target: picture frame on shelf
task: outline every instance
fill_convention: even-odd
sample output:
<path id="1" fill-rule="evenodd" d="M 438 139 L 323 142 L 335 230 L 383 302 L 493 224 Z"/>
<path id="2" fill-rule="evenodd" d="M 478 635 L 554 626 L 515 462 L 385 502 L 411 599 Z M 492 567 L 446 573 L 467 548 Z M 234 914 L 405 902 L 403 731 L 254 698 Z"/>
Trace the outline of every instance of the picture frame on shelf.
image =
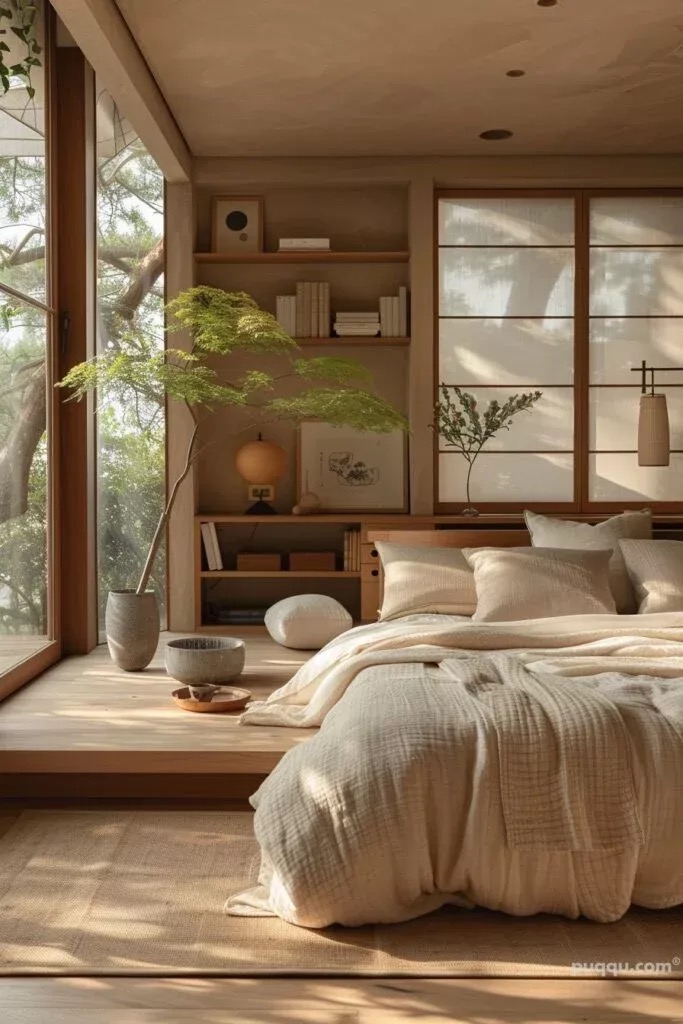
<path id="1" fill-rule="evenodd" d="M 211 250 L 215 253 L 234 253 L 242 251 L 246 253 L 263 252 L 264 234 L 264 208 L 263 197 L 254 195 L 242 196 L 217 195 L 212 197 L 211 240 Z"/>
<path id="2" fill-rule="evenodd" d="M 320 498 L 320 512 L 382 512 L 403 513 L 408 511 L 407 438 L 403 431 L 397 430 L 384 434 L 354 430 L 309 420 L 300 424 L 297 433 L 297 493 L 301 493 L 303 483 Z"/>

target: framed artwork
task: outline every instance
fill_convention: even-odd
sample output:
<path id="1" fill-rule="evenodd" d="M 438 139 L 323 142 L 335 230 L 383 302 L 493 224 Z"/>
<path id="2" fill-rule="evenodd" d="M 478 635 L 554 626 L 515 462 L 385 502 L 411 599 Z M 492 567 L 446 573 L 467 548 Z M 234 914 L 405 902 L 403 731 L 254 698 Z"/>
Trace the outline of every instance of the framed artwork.
<path id="1" fill-rule="evenodd" d="M 212 222 L 211 245 L 213 252 L 263 252 L 263 198 L 258 196 L 214 196 L 212 202 Z"/>
<path id="2" fill-rule="evenodd" d="M 384 434 L 359 431 L 343 427 L 337 427 L 316 421 L 306 421 L 300 425 L 298 434 L 297 493 L 313 492 L 320 498 L 322 512 L 407 512 L 407 476 L 406 467 L 407 439 L 405 433 L 399 430 Z"/>

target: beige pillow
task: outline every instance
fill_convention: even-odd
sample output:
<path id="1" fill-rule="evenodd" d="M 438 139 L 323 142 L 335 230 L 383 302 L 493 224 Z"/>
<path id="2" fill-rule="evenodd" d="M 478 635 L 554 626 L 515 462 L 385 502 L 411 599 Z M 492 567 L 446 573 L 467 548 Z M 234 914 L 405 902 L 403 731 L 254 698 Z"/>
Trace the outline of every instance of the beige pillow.
<path id="1" fill-rule="evenodd" d="M 469 615 L 474 612 L 477 600 L 473 573 L 460 549 L 405 545 L 388 542 L 377 542 L 376 546 L 382 563 L 384 574 L 384 589 L 380 620 L 387 620 L 410 614 L 429 612 Z"/>
<path id="2" fill-rule="evenodd" d="M 575 551 L 563 549 L 527 548 L 496 548 L 464 549 L 463 553 L 474 570 L 478 605 L 473 619 L 479 621 L 511 621 L 579 614 L 616 613 L 609 582 L 609 566 L 611 551 Z"/>
<path id="3" fill-rule="evenodd" d="M 267 631 L 276 642 L 286 647 L 303 650 L 312 650 L 321 648 L 333 639 L 353 626 L 352 616 L 340 603 L 328 595 L 312 594 L 304 594 L 284 598 L 268 608 L 264 620 Z"/>
<path id="4" fill-rule="evenodd" d="M 652 518 L 650 509 L 639 511 L 628 511 L 594 525 L 549 517 L 526 510 L 524 514 L 534 547 L 580 550 L 599 550 L 610 549 L 613 553 L 610 563 L 610 583 L 618 612 L 636 612 L 635 596 L 619 546 L 619 541 L 625 538 L 650 539 L 652 535 Z"/>
<path id="5" fill-rule="evenodd" d="M 683 542 L 672 540 L 624 540 L 619 543 L 639 604 L 638 613 L 649 613 L 675 611 L 683 613 Z"/>

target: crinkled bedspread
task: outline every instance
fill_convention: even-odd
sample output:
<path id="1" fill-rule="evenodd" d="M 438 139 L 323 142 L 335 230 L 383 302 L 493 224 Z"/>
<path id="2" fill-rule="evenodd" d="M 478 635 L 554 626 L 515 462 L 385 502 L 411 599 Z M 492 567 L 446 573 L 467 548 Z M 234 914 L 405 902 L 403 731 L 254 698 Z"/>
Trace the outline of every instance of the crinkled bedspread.
<path id="1" fill-rule="evenodd" d="M 322 726 L 311 740 L 290 750 L 252 799 L 262 860 L 258 886 L 226 901 L 232 914 L 274 914 L 305 927 L 407 920 L 449 903 L 527 914 L 545 911 L 606 921 L 616 920 L 634 903 L 658 909 L 683 902 L 683 619 L 677 614 L 651 616 L 579 616 L 519 623 L 481 624 L 446 616 L 424 616 L 354 629 L 319 652 L 272 699 L 245 712 L 244 721 Z"/>

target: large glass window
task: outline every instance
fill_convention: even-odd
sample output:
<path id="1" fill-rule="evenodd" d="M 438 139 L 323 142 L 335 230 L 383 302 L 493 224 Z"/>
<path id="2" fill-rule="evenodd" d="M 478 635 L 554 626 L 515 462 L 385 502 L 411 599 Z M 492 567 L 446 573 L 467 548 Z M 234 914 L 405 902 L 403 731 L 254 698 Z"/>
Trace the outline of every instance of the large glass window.
<path id="1" fill-rule="evenodd" d="M 156 353 L 164 347 L 163 292 L 164 253 L 163 248 L 164 182 L 160 170 L 106 91 L 97 89 L 97 226 L 98 230 L 97 339 L 99 350 L 135 347 L 140 352 Z M 132 403 L 109 394 L 98 402 L 98 563 L 100 622 L 109 590 L 136 587 L 165 498 L 165 411 L 163 395 L 151 394 Z M 163 621 L 165 602 L 165 547 L 161 547 L 150 583 L 156 590 Z"/>
<path id="2" fill-rule="evenodd" d="M 47 266 L 47 185 L 45 37 L 43 4 L 38 0 L 27 11 L 8 4 L 1 17 L 4 65 L 12 71 L 0 86 L 0 674 L 40 649 L 51 637 L 50 605 L 49 526 L 51 520 L 48 351 L 52 324 Z"/>
<path id="3" fill-rule="evenodd" d="M 667 467 L 640 467 L 636 459 L 637 415 L 641 377 L 630 368 L 639 366 L 642 360 L 659 367 L 683 365 L 683 196 L 624 197 L 595 197 L 590 204 L 590 410 L 589 494 L 592 501 L 680 501 L 683 497 L 683 386 L 680 374 L 659 374 L 656 389 L 667 394 L 671 433 L 671 464 Z"/>
<path id="4" fill-rule="evenodd" d="M 494 397 L 502 402 L 512 394 L 540 390 L 543 397 L 530 412 L 517 416 L 510 431 L 502 431 L 481 453 L 471 479 L 475 504 L 507 501 L 572 502 L 574 494 L 574 406 L 573 383 L 574 353 L 574 205 L 573 198 L 448 198 L 438 200 L 439 343 L 438 356 L 439 383 L 464 388 L 483 410 Z M 439 502 L 463 502 L 468 463 L 441 440 L 439 446 Z"/>

